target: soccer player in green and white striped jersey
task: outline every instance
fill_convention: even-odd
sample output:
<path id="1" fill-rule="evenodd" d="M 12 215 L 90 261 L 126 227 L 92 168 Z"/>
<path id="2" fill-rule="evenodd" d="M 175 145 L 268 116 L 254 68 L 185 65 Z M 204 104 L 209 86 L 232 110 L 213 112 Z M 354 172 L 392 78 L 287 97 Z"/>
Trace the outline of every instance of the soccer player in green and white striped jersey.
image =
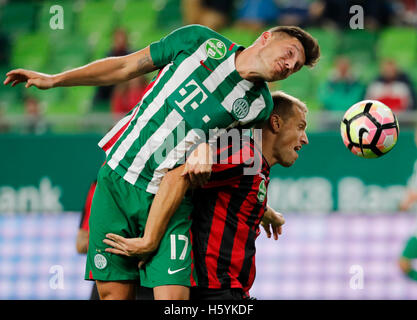
<path id="1" fill-rule="evenodd" d="M 273 106 L 272 101 L 266 82 L 284 79 L 301 69 L 303 65 L 313 66 L 318 60 L 320 53 L 317 41 L 299 27 L 277 27 L 264 32 L 249 48 L 243 48 L 210 29 L 199 25 L 191 25 L 176 30 L 161 40 L 135 53 L 126 56 L 103 59 L 82 67 L 54 75 L 49 75 L 22 69 L 13 70 L 8 73 L 4 84 L 26 82 L 26 87 L 34 86 L 44 89 L 60 86 L 105 85 L 117 83 L 159 69 L 158 75 L 148 88 L 143 98 L 99 143 L 107 155 L 106 163 L 100 171 L 91 210 L 89 246 L 85 278 L 96 280 L 101 299 L 124 299 L 132 297 L 134 282 L 140 278 L 142 285 L 154 287 L 156 298 L 187 298 L 180 289 L 194 283 L 189 236 L 191 201 L 184 200 L 180 207 L 168 223 L 166 235 L 170 244 L 166 249 L 161 247 L 138 275 L 137 259 L 113 255 L 105 252 L 106 246 L 102 241 L 107 233 L 115 233 L 128 238 L 147 237 L 145 227 L 155 213 L 149 210 L 163 176 L 171 169 L 184 162 L 187 152 L 200 141 L 206 141 L 209 135 L 219 133 L 224 129 L 239 126 L 251 126 L 268 118 Z M 205 163 L 206 157 L 191 154 L 186 163 L 186 172 L 192 180 L 201 181 L 210 171 L 210 166 Z M 168 271 L 166 276 L 161 274 L 161 265 Z M 191 159 L 198 160 L 197 165 L 192 165 Z"/>

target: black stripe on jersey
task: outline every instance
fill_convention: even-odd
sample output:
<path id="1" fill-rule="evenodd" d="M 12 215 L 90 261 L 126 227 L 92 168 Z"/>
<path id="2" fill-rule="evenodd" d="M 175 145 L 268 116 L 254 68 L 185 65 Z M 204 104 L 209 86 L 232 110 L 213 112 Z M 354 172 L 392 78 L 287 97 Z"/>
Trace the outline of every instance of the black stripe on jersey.
<path id="1" fill-rule="evenodd" d="M 210 178 L 213 181 L 224 181 L 232 179 L 240 176 L 243 175 L 244 167 L 246 167 L 242 164 L 239 164 L 235 166 L 221 171 L 212 172 Z"/>
<path id="2" fill-rule="evenodd" d="M 217 276 L 223 288 L 230 288 L 231 280 L 228 273 L 231 261 L 233 245 L 235 240 L 238 222 L 237 214 L 240 210 L 241 206 L 245 202 L 248 195 L 252 190 L 246 187 L 250 182 L 253 185 L 254 176 L 244 175 L 239 183 L 238 189 L 232 193 L 227 209 L 225 229 L 223 233 L 222 241 L 221 242 L 217 264 Z M 241 191 L 245 190 L 245 192 Z"/>
<path id="3" fill-rule="evenodd" d="M 250 275 L 252 268 L 252 257 L 255 253 L 255 243 L 254 238 L 248 236 L 245 247 L 245 251 L 244 262 L 240 273 L 238 277 L 239 282 L 245 285 L 248 283 Z M 254 207 L 247 222 L 254 222 L 249 225 L 250 229 L 249 233 L 250 232 L 254 232 L 256 235 L 256 229 L 254 229 L 254 223 L 258 217 L 259 212 L 262 208 L 263 204 L 258 202 Z"/>
<path id="4" fill-rule="evenodd" d="M 193 219 L 192 228 L 193 245 L 192 247 L 194 256 L 196 273 L 197 273 L 198 284 L 204 287 L 208 287 L 209 281 L 208 273 L 205 261 L 208 243 L 211 227 L 213 223 L 214 212 L 219 192 L 214 189 L 203 190 L 201 189 L 195 192 L 193 196 L 193 202 L 195 207 L 192 218 Z M 200 208 L 202 204 L 204 204 L 204 208 Z"/>
<path id="5" fill-rule="evenodd" d="M 250 148 L 251 153 L 253 156 L 253 147 L 251 139 L 248 135 L 244 135 L 247 129 L 243 129 L 238 127 L 236 128 L 229 129 L 227 133 L 222 134 L 221 136 L 217 138 L 216 143 L 219 148 L 217 151 L 216 158 L 217 163 L 221 163 L 225 161 L 234 154 L 238 153 L 241 155 L 244 148 L 246 147 Z M 234 145 L 235 141 L 231 135 L 227 135 L 230 134 L 231 130 L 237 131 L 240 137 L 238 146 Z M 227 147 L 221 149 L 220 147 L 224 142 L 224 137 L 227 137 Z"/>

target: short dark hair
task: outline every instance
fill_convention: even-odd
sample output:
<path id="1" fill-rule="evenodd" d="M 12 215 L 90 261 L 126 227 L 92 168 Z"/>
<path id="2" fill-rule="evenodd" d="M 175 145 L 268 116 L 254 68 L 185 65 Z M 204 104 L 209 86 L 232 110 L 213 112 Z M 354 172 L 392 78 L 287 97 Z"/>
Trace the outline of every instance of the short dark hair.
<path id="1" fill-rule="evenodd" d="M 295 26 L 280 26 L 272 28 L 267 31 L 273 33 L 284 33 L 290 36 L 298 39 L 301 43 L 304 49 L 305 53 L 305 61 L 304 65 L 312 67 L 317 63 L 320 57 L 320 48 L 317 40 L 310 34 L 304 30 L 299 27 Z"/>
<path id="2" fill-rule="evenodd" d="M 270 115 L 275 114 L 280 116 L 285 122 L 294 115 L 294 106 L 297 106 L 307 111 L 307 107 L 306 104 L 297 98 L 285 93 L 282 91 L 275 91 L 271 93 L 273 104 L 273 109 Z M 269 117 L 266 121 L 259 123 L 254 127 L 258 128 L 262 128 L 269 124 Z"/>
<path id="3" fill-rule="evenodd" d="M 297 98 L 285 93 L 282 91 L 275 91 L 271 93 L 274 107 L 272 113 L 278 114 L 284 121 L 291 117 L 294 113 L 293 106 L 297 106 L 307 110 L 306 104 Z"/>

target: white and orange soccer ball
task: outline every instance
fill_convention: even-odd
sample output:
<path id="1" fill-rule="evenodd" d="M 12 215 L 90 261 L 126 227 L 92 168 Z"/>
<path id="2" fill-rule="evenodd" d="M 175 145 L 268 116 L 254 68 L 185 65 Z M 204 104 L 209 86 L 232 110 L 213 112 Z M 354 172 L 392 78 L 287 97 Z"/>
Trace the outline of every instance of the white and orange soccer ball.
<path id="1" fill-rule="evenodd" d="M 389 107 L 379 101 L 373 100 L 365 100 L 355 104 L 347 110 L 341 123 L 341 135 L 344 143 L 349 150 L 354 154 L 360 157 L 367 158 L 377 158 L 389 152 L 394 147 L 397 142 L 399 133 L 399 125 L 396 117 Z"/>

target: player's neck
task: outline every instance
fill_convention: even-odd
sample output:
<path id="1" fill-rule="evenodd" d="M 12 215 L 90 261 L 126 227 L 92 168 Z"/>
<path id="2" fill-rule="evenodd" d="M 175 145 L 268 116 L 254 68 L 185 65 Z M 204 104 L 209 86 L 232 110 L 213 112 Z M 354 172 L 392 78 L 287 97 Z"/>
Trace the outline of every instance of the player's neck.
<path id="1" fill-rule="evenodd" d="M 255 49 L 252 45 L 251 47 L 247 48 L 242 51 L 236 51 L 235 62 L 236 70 L 242 78 L 249 81 L 254 82 L 264 81 L 260 74 L 255 71 L 256 58 L 255 60 L 253 53 Z"/>
<path id="2" fill-rule="evenodd" d="M 253 134 L 253 138 L 256 144 L 256 145 L 261 146 L 261 150 L 262 154 L 268 163 L 269 167 L 271 167 L 276 164 L 278 160 L 273 156 L 273 151 L 271 141 L 275 141 L 269 136 L 268 135 L 267 130 L 261 130 L 257 129 L 255 133 L 262 133 L 260 134 Z"/>

